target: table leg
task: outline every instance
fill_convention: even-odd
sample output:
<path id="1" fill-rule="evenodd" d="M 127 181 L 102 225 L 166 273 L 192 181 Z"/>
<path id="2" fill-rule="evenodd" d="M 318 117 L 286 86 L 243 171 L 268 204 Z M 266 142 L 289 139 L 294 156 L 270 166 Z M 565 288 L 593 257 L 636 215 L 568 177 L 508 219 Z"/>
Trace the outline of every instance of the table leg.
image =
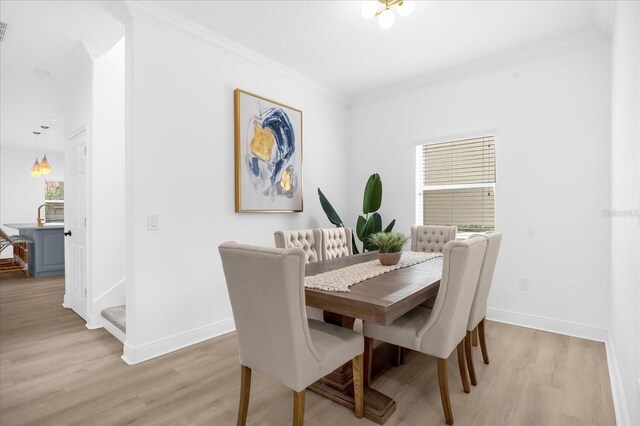
<path id="1" fill-rule="evenodd" d="M 308 389 L 351 409 L 355 409 L 353 390 L 353 379 L 351 361 L 336 370 L 310 386 Z M 364 398 L 365 410 L 364 417 L 378 424 L 384 424 L 395 411 L 396 407 L 395 401 L 389 397 L 369 387 L 365 380 L 364 393 Z M 352 329 L 356 319 L 350 317 L 325 311 L 324 316 L 325 322 Z"/>

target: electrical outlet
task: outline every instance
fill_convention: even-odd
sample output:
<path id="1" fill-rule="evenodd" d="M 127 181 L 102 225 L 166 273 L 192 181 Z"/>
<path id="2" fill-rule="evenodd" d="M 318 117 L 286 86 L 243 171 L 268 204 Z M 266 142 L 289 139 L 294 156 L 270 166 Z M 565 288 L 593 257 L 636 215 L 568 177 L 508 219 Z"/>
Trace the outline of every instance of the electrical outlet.
<path id="1" fill-rule="evenodd" d="M 529 291 L 530 285 L 529 278 L 520 276 L 518 282 L 520 292 L 521 291 Z"/>
<path id="2" fill-rule="evenodd" d="M 152 231 L 161 229 L 159 227 L 159 215 L 155 215 L 149 214 L 148 217 L 148 230 Z"/>

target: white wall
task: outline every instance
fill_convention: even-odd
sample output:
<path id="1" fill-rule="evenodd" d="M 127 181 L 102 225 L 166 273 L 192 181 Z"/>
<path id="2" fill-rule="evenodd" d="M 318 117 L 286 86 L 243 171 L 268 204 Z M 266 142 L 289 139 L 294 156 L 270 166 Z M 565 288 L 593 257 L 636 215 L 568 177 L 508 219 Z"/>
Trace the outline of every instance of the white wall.
<path id="1" fill-rule="evenodd" d="M 637 214 L 640 209 L 640 3 L 618 1 L 612 41 L 612 156 L 611 208 L 619 212 L 635 211 L 635 215 L 612 216 L 611 221 L 612 243 L 611 260 L 612 264 L 611 285 L 611 342 L 614 349 L 631 425 L 640 425 L 640 218 Z"/>
<path id="2" fill-rule="evenodd" d="M 11 235 L 19 232 L 3 225 L 7 223 L 36 223 L 37 209 L 45 200 L 45 180 L 64 180 L 64 156 L 63 152 L 51 151 L 46 152 L 48 160 L 52 168 L 50 176 L 34 178 L 29 174 L 36 157 L 40 160 L 45 152 L 41 149 L 25 149 L 13 146 L 1 145 L 0 150 L 0 224 L 3 230 Z M 2 257 L 11 257 L 13 253 L 8 249 L 3 251 Z M 44 215 L 44 208 L 41 213 Z"/>
<path id="3" fill-rule="evenodd" d="M 124 286 L 125 268 L 125 226 L 124 181 L 124 107 L 125 43 L 124 38 L 108 52 L 93 61 L 92 86 L 92 105 L 90 159 L 90 169 L 91 181 L 89 198 L 90 202 L 91 230 L 91 284 L 89 294 L 91 304 L 90 309 L 93 322 L 100 317 L 101 310 L 107 307 L 125 304 L 125 290 Z"/>
<path id="4" fill-rule="evenodd" d="M 311 86 L 300 82 L 299 76 L 280 73 L 262 62 L 239 56 L 183 29 L 162 29 L 163 24 L 152 25 L 139 18 L 132 18 L 127 25 L 127 133 L 126 137 L 127 269 L 127 336 L 124 359 L 133 363 L 232 328 L 232 315 L 217 246 L 227 240 L 272 246 L 274 230 L 330 225 L 320 207 L 316 193 L 319 186 L 331 194 L 331 200 L 341 212 L 345 210 L 347 190 L 346 171 L 352 162 L 344 155 L 348 144 L 345 108 Z M 233 92 L 234 88 L 241 88 L 301 109 L 304 115 L 304 213 L 252 214 L 234 212 L 234 135 Z M 160 231 L 147 231 L 147 214 L 157 214 L 160 218 Z"/>
<path id="5" fill-rule="evenodd" d="M 85 48 L 83 60 L 76 67 L 76 73 L 70 76 L 65 92 L 65 116 L 66 136 L 86 125 L 88 129 L 87 152 L 87 201 L 88 205 L 87 242 L 89 249 L 87 253 L 87 319 L 89 327 L 98 327 L 100 323 L 100 311 L 106 307 L 125 304 L 124 278 L 125 274 L 124 178 L 124 54 L 125 44 L 123 39 L 109 51 L 99 56 L 93 51 L 93 57 Z"/>
<path id="6" fill-rule="evenodd" d="M 490 308 L 504 319 L 512 318 L 511 311 L 521 314 L 579 324 L 580 332 L 604 338 L 609 321 L 610 235 L 609 223 L 600 213 L 609 203 L 610 185 L 609 106 L 610 94 L 609 43 L 597 42 L 590 47 L 462 80 L 421 89 L 375 103 L 356 107 L 352 112 L 350 123 L 350 219 L 352 227 L 361 203 L 363 186 L 367 176 L 374 172 L 380 172 L 384 189 L 382 213 L 384 223 L 397 217 L 396 230 L 407 233 L 414 222 L 415 202 L 415 144 L 425 140 L 444 139 L 461 135 L 481 135 L 493 129 L 496 135 L 497 176 L 496 195 L 496 225 L 504 237 L 489 302 Z M 530 278 L 530 292 L 518 291 L 518 276 Z"/>

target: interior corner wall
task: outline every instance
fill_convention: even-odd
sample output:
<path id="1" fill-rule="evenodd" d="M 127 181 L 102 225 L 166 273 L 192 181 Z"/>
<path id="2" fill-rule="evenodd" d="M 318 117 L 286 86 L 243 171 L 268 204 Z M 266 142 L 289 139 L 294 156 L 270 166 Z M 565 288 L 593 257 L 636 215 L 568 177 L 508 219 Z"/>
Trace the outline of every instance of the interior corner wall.
<path id="1" fill-rule="evenodd" d="M 318 202 L 317 187 L 327 191 L 337 209 L 342 211 L 346 204 L 348 183 L 346 170 L 352 163 L 346 155 L 347 137 L 347 111 L 342 104 L 296 78 L 194 39 L 134 17 L 127 23 L 126 108 L 127 131 L 125 152 L 127 216 L 127 338 L 125 352 L 156 348 L 140 358 L 148 358 L 233 328 L 232 314 L 217 246 L 231 239 L 243 243 L 274 246 L 274 230 L 330 226 Z M 240 88 L 303 110 L 303 174 L 304 213 L 234 213 L 234 107 L 233 90 Z M 151 214 L 159 216 L 159 230 L 147 231 L 147 217 Z"/>
<path id="2" fill-rule="evenodd" d="M 369 173 L 380 172 L 384 189 L 382 208 L 383 222 L 397 218 L 396 230 L 407 234 L 415 220 L 415 145 L 428 140 L 448 140 L 452 138 L 495 132 L 497 165 L 496 202 L 496 226 L 504 235 L 489 302 L 490 314 L 527 322 L 565 327 L 575 333 L 605 339 L 609 321 L 610 227 L 602 212 L 610 203 L 610 46 L 600 41 L 574 51 L 460 80 L 419 89 L 384 100 L 355 107 L 350 119 L 351 164 L 349 168 L 351 225 L 359 210 L 365 181 Z M 518 277 L 530 278 L 530 291 L 519 291 Z"/>
<path id="3" fill-rule="evenodd" d="M 91 258 L 91 287 L 89 291 L 91 315 L 94 321 L 99 318 L 102 309 L 125 304 L 126 300 L 124 281 L 125 275 L 125 205 L 124 174 L 125 114 L 124 110 L 125 98 L 124 84 L 125 76 L 125 41 L 123 38 L 105 54 L 93 60 L 91 127 L 92 134 L 90 150 L 91 162 L 91 183 L 89 198 L 91 217 L 91 249 L 88 254 Z"/>
<path id="4" fill-rule="evenodd" d="M 612 264 L 611 283 L 611 342 L 614 350 L 625 400 L 629 424 L 640 425 L 640 3 L 619 1 L 617 5 L 612 38 L 612 157 L 611 208 L 613 213 L 610 220 L 612 236 L 611 260 Z"/>

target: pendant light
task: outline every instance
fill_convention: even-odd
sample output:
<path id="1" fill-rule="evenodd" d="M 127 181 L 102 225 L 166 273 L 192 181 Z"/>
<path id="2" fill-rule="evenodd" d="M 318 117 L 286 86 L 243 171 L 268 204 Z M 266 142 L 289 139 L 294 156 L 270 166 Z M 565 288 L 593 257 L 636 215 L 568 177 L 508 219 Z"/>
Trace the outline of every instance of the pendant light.
<path id="1" fill-rule="evenodd" d="M 41 162 L 40 163 L 40 171 L 43 176 L 45 176 L 49 175 L 51 171 L 51 167 L 48 161 L 45 153 L 43 158 Z M 46 132 L 49 128 L 49 126 L 42 125 L 40 126 L 43 130 L 44 138 L 44 145 L 46 145 Z"/>
<path id="2" fill-rule="evenodd" d="M 38 161 L 37 156 L 31 170 L 31 176 L 36 177 L 40 177 L 41 175 L 40 164 Z M 36 143 L 37 146 L 37 139 L 39 134 L 40 136 L 40 132 L 35 131 L 31 132 L 35 135 Z"/>
<path id="3" fill-rule="evenodd" d="M 378 24 L 383 29 L 388 29 L 393 26 L 395 19 L 394 9 L 401 17 L 409 16 L 414 11 L 414 2 L 407 0 L 366 0 L 362 3 L 361 10 L 361 14 L 363 18 L 370 19 L 377 17 Z"/>

